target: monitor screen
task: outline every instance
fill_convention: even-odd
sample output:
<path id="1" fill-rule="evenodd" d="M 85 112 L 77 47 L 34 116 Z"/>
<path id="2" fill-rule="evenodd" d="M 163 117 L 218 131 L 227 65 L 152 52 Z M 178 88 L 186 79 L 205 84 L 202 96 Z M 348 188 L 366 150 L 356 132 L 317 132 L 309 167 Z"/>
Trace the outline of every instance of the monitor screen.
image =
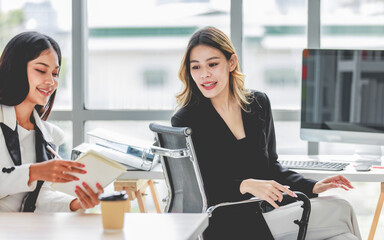
<path id="1" fill-rule="evenodd" d="M 303 49 L 302 82 L 301 125 L 300 135 L 303 140 L 313 141 L 340 142 L 361 144 L 384 145 L 384 51 L 372 50 L 340 50 L 318 49 Z"/>

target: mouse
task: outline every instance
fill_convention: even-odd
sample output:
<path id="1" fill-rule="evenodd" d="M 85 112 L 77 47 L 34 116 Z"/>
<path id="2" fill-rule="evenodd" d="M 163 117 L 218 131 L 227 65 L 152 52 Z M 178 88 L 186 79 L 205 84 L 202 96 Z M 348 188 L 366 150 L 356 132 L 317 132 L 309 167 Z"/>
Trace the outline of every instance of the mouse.
<path id="1" fill-rule="evenodd" d="M 355 168 L 356 171 L 370 171 L 371 169 L 371 164 L 367 163 L 360 163 L 356 165 Z"/>

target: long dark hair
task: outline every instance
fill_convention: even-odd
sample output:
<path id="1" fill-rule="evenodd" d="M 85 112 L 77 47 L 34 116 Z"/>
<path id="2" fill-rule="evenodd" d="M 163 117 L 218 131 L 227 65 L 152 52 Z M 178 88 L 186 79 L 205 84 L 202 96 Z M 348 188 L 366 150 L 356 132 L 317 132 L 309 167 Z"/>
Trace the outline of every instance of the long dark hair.
<path id="1" fill-rule="evenodd" d="M 24 101 L 28 94 L 29 90 L 29 85 L 27 73 L 27 66 L 28 62 L 35 59 L 44 51 L 50 48 L 53 48 L 58 56 L 59 66 L 61 66 L 61 51 L 57 42 L 49 36 L 36 32 L 24 32 L 17 35 L 10 40 L 6 46 L 0 58 L 0 104 L 11 106 L 15 106 Z M 35 107 L 43 121 L 47 119 L 51 111 L 55 99 L 56 89 L 50 97 L 46 105 L 45 106 L 37 105 Z"/>

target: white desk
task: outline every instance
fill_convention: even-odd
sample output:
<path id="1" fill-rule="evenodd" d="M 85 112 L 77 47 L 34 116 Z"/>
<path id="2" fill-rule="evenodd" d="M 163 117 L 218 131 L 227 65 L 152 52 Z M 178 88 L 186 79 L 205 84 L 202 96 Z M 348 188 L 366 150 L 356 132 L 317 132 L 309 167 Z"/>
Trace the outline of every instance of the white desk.
<path id="1" fill-rule="evenodd" d="M 345 170 L 341 171 L 330 171 L 308 170 L 302 170 L 296 169 L 294 170 L 300 173 L 305 177 L 310 178 L 317 180 L 321 180 L 325 178 L 326 177 L 341 174 L 347 178 L 349 180 L 353 182 L 384 182 L 384 169 L 371 169 L 370 171 L 364 172 L 357 172 L 352 165 L 349 165 Z"/>
<path id="2" fill-rule="evenodd" d="M 331 171 L 309 170 L 301 170 L 295 169 L 294 171 L 298 172 L 307 178 L 311 178 L 317 180 L 321 180 L 327 177 L 336 175 L 341 174 L 353 182 L 380 182 L 381 184 L 380 190 L 381 189 L 377 206 L 375 212 L 369 235 L 368 239 L 373 240 L 381 212 L 384 201 L 384 169 L 372 169 L 366 172 L 357 172 L 354 168 L 352 162 L 345 170 L 341 171 Z M 353 159 L 353 156 L 313 156 L 313 158 L 325 161 L 339 161 L 344 162 L 349 159 Z M 299 155 L 281 155 L 278 159 L 291 160 L 301 160 L 308 159 L 308 156 Z"/>
<path id="3" fill-rule="evenodd" d="M 101 214 L 56 213 L 39 214 L 29 213 L 0 213 L 0 239 L 41 240 L 60 240 L 95 239 L 99 240 L 104 239 L 118 239 L 151 240 L 155 239 L 162 240 L 196 240 L 199 234 L 203 232 L 208 225 L 208 214 L 151 214 L 125 213 L 125 221 L 123 231 L 117 232 L 107 232 L 103 231 Z"/>
<path id="4" fill-rule="evenodd" d="M 157 164 L 151 171 L 135 170 L 130 170 L 125 173 L 118 178 L 119 179 L 164 179 L 163 171 L 162 168 L 161 164 Z"/>
<path id="5" fill-rule="evenodd" d="M 330 171 L 308 170 L 301 170 L 295 169 L 295 171 L 301 173 L 303 176 L 317 180 L 321 180 L 326 177 L 341 174 L 346 177 L 351 181 L 356 182 L 384 182 L 384 169 L 371 169 L 371 171 L 363 172 L 357 172 L 354 168 L 352 162 L 345 170 L 341 171 Z M 343 162 L 347 162 L 348 158 L 351 159 L 352 156 L 329 156 L 323 155 L 325 156 L 311 156 L 310 158 L 311 160 L 330 161 Z M 281 155 L 278 159 L 291 160 L 307 160 L 309 156 L 301 155 Z"/>

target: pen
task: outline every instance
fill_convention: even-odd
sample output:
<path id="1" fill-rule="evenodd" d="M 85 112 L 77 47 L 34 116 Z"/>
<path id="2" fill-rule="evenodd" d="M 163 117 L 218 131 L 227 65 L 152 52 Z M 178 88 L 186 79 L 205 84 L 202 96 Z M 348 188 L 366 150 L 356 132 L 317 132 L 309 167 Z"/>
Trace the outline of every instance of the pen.
<path id="1" fill-rule="evenodd" d="M 57 159 L 62 160 L 62 158 L 51 146 L 47 145 L 47 148 Z"/>
<path id="2" fill-rule="evenodd" d="M 371 168 L 378 169 L 384 169 L 384 166 L 374 165 L 372 166 L 371 167 Z M 353 165 L 354 168 L 356 165 Z"/>
<path id="3" fill-rule="evenodd" d="M 384 169 L 384 166 L 372 166 L 372 168 L 379 169 Z"/>

